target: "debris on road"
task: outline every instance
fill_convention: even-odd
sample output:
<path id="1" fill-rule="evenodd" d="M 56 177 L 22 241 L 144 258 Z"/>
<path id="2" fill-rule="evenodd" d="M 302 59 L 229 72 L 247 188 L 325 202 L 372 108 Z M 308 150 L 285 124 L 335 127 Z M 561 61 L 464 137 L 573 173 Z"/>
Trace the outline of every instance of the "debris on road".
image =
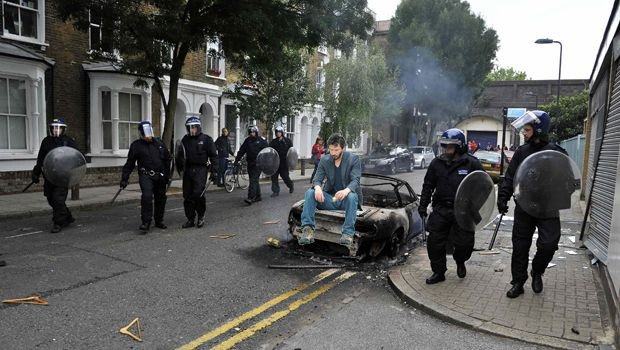
<path id="1" fill-rule="evenodd" d="M 578 253 L 573 250 L 565 250 L 564 252 L 569 255 L 577 255 L 580 253 Z"/>
<path id="2" fill-rule="evenodd" d="M 267 244 L 272 247 L 275 248 L 281 248 L 281 245 L 279 240 L 275 238 L 271 237 L 270 236 L 267 240 Z"/>
<path id="3" fill-rule="evenodd" d="M 273 265 L 271 264 L 267 266 L 270 269 L 322 269 L 341 268 L 345 268 L 350 267 L 352 266 L 344 265 Z"/>
<path id="4" fill-rule="evenodd" d="M 343 305 L 344 304 L 348 304 L 354 300 L 354 298 L 350 297 L 346 297 L 346 298 L 342 300 Z"/>
<path id="5" fill-rule="evenodd" d="M 267 225 L 276 224 L 280 223 L 280 220 L 275 220 L 271 221 L 267 221 L 263 223 L 263 225 Z"/>
<path id="6" fill-rule="evenodd" d="M 574 327 L 572 327 L 571 330 L 573 333 L 578 335 L 580 334 L 579 330 Z"/>
<path id="7" fill-rule="evenodd" d="M 23 304 L 44 305 L 49 305 L 48 301 L 38 294 L 34 294 L 30 296 L 22 298 L 12 299 L 3 300 L 2 303 L 11 304 Z"/>
<path id="8" fill-rule="evenodd" d="M 547 267 L 547 268 L 551 268 L 557 266 L 557 264 L 553 263 L 549 263 Z"/>
<path id="9" fill-rule="evenodd" d="M 498 251 L 482 251 L 478 254 L 483 255 L 493 255 L 500 254 L 500 252 Z"/>
<path id="10" fill-rule="evenodd" d="M 219 239 L 228 239 L 236 236 L 236 234 L 220 234 L 216 235 L 213 235 L 209 236 L 210 238 Z"/>
<path id="11" fill-rule="evenodd" d="M 133 321 L 126 326 L 120 329 L 119 332 L 122 334 L 127 335 L 133 339 L 137 341 L 142 342 L 142 337 L 140 323 L 139 318 L 135 318 Z M 136 335 L 130 331 L 130 329 L 135 323 L 138 335 Z"/>
<path id="12" fill-rule="evenodd" d="M 576 241 L 575 236 L 569 236 L 568 238 L 570 242 L 575 243 Z"/>

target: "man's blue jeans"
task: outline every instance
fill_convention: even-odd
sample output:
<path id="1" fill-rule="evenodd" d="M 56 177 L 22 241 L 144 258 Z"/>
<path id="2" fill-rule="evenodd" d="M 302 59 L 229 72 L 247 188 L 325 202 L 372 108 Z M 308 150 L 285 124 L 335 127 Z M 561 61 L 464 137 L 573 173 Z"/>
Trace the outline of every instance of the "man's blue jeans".
<path id="1" fill-rule="evenodd" d="M 315 215 L 316 209 L 325 210 L 345 210 L 345 220 L 342 229 L 342 234 L 350 235 L 354 235 L 355 231 L 355 223 L 357 215 L 358 201 L 358 197 L 356 193 L 351 191 L 344 200 L 333 202 L 333 196 L 323 191 L 324 197 L 324 203 L 316 202 L 314 189 L 309 189 L 305 194 L 305 200 L 301 220 L 301 227 L 310 226 L 315 229 Z"/>

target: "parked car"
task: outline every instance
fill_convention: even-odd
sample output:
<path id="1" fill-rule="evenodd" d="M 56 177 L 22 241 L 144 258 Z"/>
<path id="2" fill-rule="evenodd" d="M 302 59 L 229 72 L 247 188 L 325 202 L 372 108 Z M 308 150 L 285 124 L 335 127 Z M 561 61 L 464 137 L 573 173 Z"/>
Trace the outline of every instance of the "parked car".
<path id="1" fill-rule="evenodd" d="M 410 152 L 414 155 L 414 166 L 418 167 L 423 169 L 427 167 L 435 157 L 435 155 L 431 147 L 421 146 L 415 146 L 409 148 Z"/>
<path id="2" fill-rule="evenodd" d="M 495 183 L 498 183 L 500 178 L 500 170 L 501 156 L 500 152 L 483 150 L 479 150 L 474 153 L 474 155 L 480 162 L 483 168 L 491 177 Z M 508 158 L 504 158 L 504 172 L 506 171 L 509 163 Z"/>
<path id="3" fill-rule="evenodd" d="M 365 255 L 376 256 L 383 252 L 392 257 L 396 256 L 405 243 L 409 247 L 412 240 L 423 232 L 423 222 L 418 212 L 419 199 L 407 181 L 384 175 L 363 173 L 361 178 L 362 196 L 361 211 L 358 211 L 355 229 L 354 241 L 348 252 L 350 256 L 364 257 Z M 316 210 L 316 226 L 314 240 L 338 244 L 341 236 L 341 227 L 344 221 L 344 211 L 338 211 Z M 301 214 L 303 210 L 304 199 L 293 205 L 288 216 L 289 231 L 297 240 L 300 236 Z"/>
<path id="4" fill-rule="evenodd" d="M 395 174 L 399 171 L 414 171 L 414 159 L 411 153 L 405 146 L 389 146 L 382 146 L 374 149 L 369 156 L 362 159 L 362 170 L 366 172 L 377 173 L 384 173 Z"/>

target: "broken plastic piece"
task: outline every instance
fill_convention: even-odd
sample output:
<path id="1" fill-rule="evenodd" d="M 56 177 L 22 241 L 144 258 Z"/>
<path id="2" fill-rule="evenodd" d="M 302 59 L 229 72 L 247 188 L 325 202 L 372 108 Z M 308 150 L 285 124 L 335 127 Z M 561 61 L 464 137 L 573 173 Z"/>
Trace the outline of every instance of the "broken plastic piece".
<path id="1" fill-rule="evenodd" d="M 134 320 L 125 327 L 122 328 L 118 331 L 122 334 L 127 335 L 133 339 L 137 341 L 142 342 L 142 337 L 140 323 L 139 318 L 135 318 Z M 129 330 L 135 323 L 137 330 L 138 334 L 137 336 Z"/>
<path id="2" fill-rule="evenodd" d="M 8 304 L 24 304 L 43 305 L 49 305 L 48 301 L 43 298 L 39 295 L 38 294 L 34 294 L 29 297 L 13 299 L 4 300 L 1 302 Z"/>

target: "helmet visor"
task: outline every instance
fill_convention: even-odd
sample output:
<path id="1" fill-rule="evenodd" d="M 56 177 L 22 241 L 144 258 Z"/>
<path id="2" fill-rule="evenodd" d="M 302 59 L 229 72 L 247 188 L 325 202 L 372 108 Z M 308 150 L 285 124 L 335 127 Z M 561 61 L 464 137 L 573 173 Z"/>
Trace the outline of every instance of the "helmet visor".
<path id="1" fill-rule="evenodd" d="M 51 125 L 50 128 L 51 135 L 55 137 L 59 137 L 63 134 L 64 130 L 65 127 L 60 125 Z"/>
<path id="2" fill-rule="evenodd" d="M 154 136 L 152 125 L 148 124 L 144 124 L 142 125 L 143 137 L 148 138 L 153 138 Z"/>
<path id="3" fill-rule="evenodd" d="M 540 123 L 540 120 L 533 112 L 529 111 L 523 115 L 515 120 L 511 124 L 515 129 L 519 130 L 528 124 L 536 124 Z"/>
<path id="4" fill-rule="evenodd" d="M 453 144 L 459 146 L 461 145 L 461 141 L 457 139 L 451 139 L 441 138 L 439 141 L 440 145 L 442 146 L 446 146 L 450 144 Z"/>

